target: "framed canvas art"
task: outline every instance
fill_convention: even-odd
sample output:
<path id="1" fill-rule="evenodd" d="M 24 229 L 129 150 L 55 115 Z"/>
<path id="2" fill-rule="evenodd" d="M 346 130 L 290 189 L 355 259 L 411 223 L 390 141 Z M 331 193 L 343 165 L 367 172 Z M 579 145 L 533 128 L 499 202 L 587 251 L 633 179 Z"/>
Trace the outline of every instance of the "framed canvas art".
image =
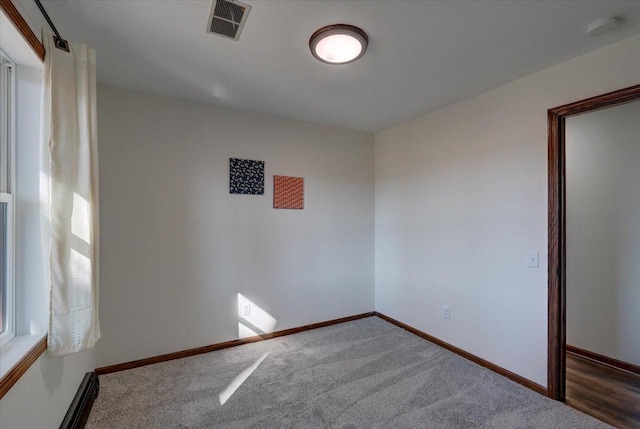
<path id="1" fill-rule="evenodd" d="M 264 195 L 264 176 L 265 162 L 261 161 L 230 158 L 230 177 L 229 184 L 230 194 Z"/>
<path id="2" fill-rule="evenodd" d="M 304 178 L 297 177 L 281 176 L 276 175 L 274 178 L 274 208 L 279 209 L 304 209 Z"/>

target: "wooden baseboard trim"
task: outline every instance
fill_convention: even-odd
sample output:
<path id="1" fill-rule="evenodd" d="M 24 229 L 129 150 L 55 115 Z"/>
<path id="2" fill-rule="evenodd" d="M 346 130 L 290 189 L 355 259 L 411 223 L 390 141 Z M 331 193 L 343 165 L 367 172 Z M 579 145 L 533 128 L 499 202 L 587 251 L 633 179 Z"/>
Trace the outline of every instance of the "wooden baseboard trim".
<path id="1" fill-rule="evenodd" d="M 512 372 L 459 348 L 430 335 L 381 313 L 375 312 L 376 316 L 384 320 L 408 331 L 437 345 L 463 357 L 492 371 L 498 374 L 506 377 L 542 395 L 547 396 L 547 389 L 544 387 L 526 378 Z"/>
<path id="2" fill-rule="evenodd" d="M 95 370 L 95 374 L 102 375 L 126 370 L 153 364 L 210 352 L 222 349 L 297 333 L 374 316 L 378 317 L 465 358 L 514 381 L 536 392 L 546 396 L 548 392 L 546 388 L 530 380 L 505 369 L 432 336 L 383 314 L 378 312 L 371 312 L 303 326 L 237 340 L 233 340 L 225 342 L 138 360 L 99 368 Z"/>
<path id="3" fill-rule="evenodd" d="M 96 372 L 88 372 L 85 375 L 59 429 L 83 429 L 88 419 L 93 404 L 99 393 L 99 380 Z"/>
<path id="4" fill-rule="evenodd" d="M 234 340 L 172 353 L 162 355 L 98 368 L 95 370 L 95 374 L 102 375 L 135 368 L 167 361 L 196 355 L 210 352 L 222 349 L 265 340 L 329 326 L 365 318 L 375 316 L 375 311 L 361 314 L 307 325 L 246 338 Z"/>
<path id="5" fill-rule="evenodd" d="M 4 396 L 19 379 L 44 352 L 47 348 L 47 339 L 46 336 L 35 345 L 31 349 L 23 358 L 0 379 L 0 399 Z"/>
<path id="6" fill-rule="evenodd" d="M 640 375 L 640 366 L 625 362 L 593 352 L 567 344 L 566 347 L 567 352 L 596 362 L 605 365 L 621 370 L 626 371 Z"/>

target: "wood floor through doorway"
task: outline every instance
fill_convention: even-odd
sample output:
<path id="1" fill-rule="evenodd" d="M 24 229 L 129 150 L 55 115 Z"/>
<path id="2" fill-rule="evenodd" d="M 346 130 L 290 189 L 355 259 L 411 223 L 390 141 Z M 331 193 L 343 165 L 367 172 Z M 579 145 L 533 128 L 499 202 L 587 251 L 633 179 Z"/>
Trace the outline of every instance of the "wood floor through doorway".
<path id="1" fill-rule="evenodd" d="M 621 429 L 635 429 L 640 428 L 640 375 L 610 367 L 575 355 L 567 352 L 566 397 L 566 403 L 573 407 Z"/>

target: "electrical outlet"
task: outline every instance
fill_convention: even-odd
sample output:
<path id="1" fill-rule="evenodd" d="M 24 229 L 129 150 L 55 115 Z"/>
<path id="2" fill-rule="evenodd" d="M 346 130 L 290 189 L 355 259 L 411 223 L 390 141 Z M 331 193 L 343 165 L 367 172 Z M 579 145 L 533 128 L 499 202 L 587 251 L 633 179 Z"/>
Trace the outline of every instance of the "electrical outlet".
<path id="1" fill-rule="evenodd" d="M 442 317 L 445 319 L 449 320 L 450 318 L 450 307 L 448 306 L 443 306 L 443 312 Z"/>
<path id="2" fill-rule="evenodd" d="M 242 304 L 242 314 L 240 314 L 244 317 L 250 316 L 251 314 L 251 303 L 247 302 L 246 302 Z"/>

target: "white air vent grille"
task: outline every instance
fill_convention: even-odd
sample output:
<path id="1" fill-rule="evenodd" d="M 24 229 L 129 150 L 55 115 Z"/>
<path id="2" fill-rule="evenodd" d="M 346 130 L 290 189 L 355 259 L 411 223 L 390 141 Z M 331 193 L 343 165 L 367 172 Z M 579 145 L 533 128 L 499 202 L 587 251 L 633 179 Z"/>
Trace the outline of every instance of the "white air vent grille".
<path id="1" fill-rule="evenodd" d="M 207 33 L 216 35 L 234 40 L 238 40 L 247 18 L 251 6 L 245 4 L 235 0 L 213 0 L 209 16 L 208 23 Z"/>

